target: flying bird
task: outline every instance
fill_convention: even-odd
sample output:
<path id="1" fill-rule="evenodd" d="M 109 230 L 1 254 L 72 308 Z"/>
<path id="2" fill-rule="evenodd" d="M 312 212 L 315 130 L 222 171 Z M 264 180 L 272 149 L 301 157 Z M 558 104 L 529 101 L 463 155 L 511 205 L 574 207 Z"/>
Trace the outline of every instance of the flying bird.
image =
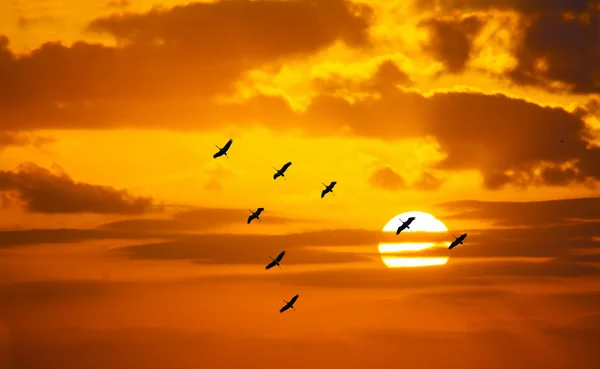
<path id="1" fill-rule="evenodd" d="M 281 269 L 280 263 L 286 252 L 284 251 L 283 251 L 275 258 L 270 257 L 272 261 L 272 262 L 268 264 L 265 268 L 267 270 L 268 270 L 276 265 Z"/>
<path id="2" fill-rule="evenodd" d="M 293 306 L 296 301 L 299 297 L 299 294 L 298 294 L 293 297 L 292 298 L 289 302 L 285 300 L 283 300 L 286 304 L 285 306 L 280 309 L 280 313 L 282 313 L 291 308 L 294 310 L 295 310 L 294 306 Z"/>
<path id="3" fill-rule="evenodd" d="M 448 249 L 450 250 L 452 249 L 459 244 L 463 245 L 464 248 L 463 240 L 467 237 L 467 233 L 464 233 L 457 238 L 457 237 L 453 235 L 453 237 L 456 239 L 449 245 Z"/>
<path id="4" fill-rule="evenodd" d="M 231 146 L 231 145 L 233 141 L 232 139 L 228 139 L 230 140 L 225 144 L 223 148 L 221 148 L 216 145 L 215 146 L 220 150 L 212 156 L 214 157 L 212 158 L 217 158 L 224 155 L 228 158 L 227 152 Z"/>
<path id="5" fill-rule="evenodd" d="M 273 167 L 277 172 L 274 174 L 273 179 L 275 180 L 280 176 L 285 178 L 283 179 L 286 179 L 284 174 L 288 168 L 292 165 L 292 162 L 287 162 L 289 163 L 284 164 L 281 169 L 276 169 L 278 168 Z"/>
<path id="6" fill-rule="evenodd" d="M 326 194 L 330 192 L 334 195 L 333 190 L 333 189 L 337 183 L 336 181 L 333 181 L 329 184 L 331 185 L 327 185 L 323 183 L 322 183 L 325 187 L 321 194 L 321 198 L 323 198 Z"/>
<path id="7" fill-rule="evenodd" d="M 410 229 L 410 225 L 415 219 L 415 217 L 409 217 L 406 222 L 403 222 L 400 218 L 400 222 L 403 223 L 397 228 L 396 235 L 400 234 L 404 229 Z"/>
<path id="8" fill-rule="evenodd" d="M 260 207 L 261 208 L 257 208 L 256 212 L 253 212 L 253 211 L 249 209 L 249 210 L 252 214 L 248 217 L 247 224 L 250 224 L 254 219 L 258 219 L 260 223 L 260 217 L 259 219 L 260 214 L 264 211 L 264 208 Z"/>

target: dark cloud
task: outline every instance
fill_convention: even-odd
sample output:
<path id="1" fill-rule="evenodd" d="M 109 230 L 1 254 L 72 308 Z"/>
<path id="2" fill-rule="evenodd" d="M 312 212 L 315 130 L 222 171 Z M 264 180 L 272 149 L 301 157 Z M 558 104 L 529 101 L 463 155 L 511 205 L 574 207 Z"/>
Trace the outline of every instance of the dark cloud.
<path id="1" fill-rule="evenodd" d="M 196 209 L 175 214 L 169 219 L 134 219 L 117 221 L 105 224 L 99 227 L 102 229 L 132 232 L 141 232 L 145 233 L 149 231 L 155 234 L 162 231 L 168 232 L 177 231 L 189 231 L 189 232 L 210 230 L 219 227 L 235 224 L 245 225 L 249 214 L 248 210 L 242 209 L 210 208 L 196 208 Z M 296 222 L 312 222 L 309 220 L 293 219 L 276 215 L 266 209 L 260 217 L 267 223 L 277 225 L 288 224 Z"/>
<path id="2" fill-rule="evenodd" d="M 434 191 L 440 188 L 445 181 L 428 172 L 423 172 L 420 177 L 409 186 L 402 176 L 389 166 L 385 165 L 378 168 L 370 175 L 369 182 L 373 187 L 393 192 L 409 188 L 417 190 L 430 191 Z"/>
<path id="3" fill-rule="evenodd" d="M 0 150 L 6 147 L 11 146 L 33 146 L 37 148 L 41 147 L 48 144 L 52 143 L 56 140 L 51 137 L 40 136 L 32 134 L 23 133 L 17 132 L 4 132 L 0 131 Z"/>
<path id="4" fill-rule="evenodd" d="M 439 189 L 444 183 L 444 179 L 437 177 L 431 173 L 425 171 L 412 185 L 414 188 L 427 191 L 434 191 Z"/>
<path id="5" fill-rule="evenodd" d="M 559 278 L 600 277 L 600 271 L 595 267 L 554 261 L 542 263 L 531 263 L 500 261 L 495 261 L 491 259 L 487 262 L 453 262 L 451 258 L 445 266 L 417 268 L 399 268 L 389 269 L 384 267 L 373 269 L 361 269 L 325 270 L 282 274 L 276 282 L 296 286 L 308 287 L 360 289 L 392 289 L 413 290 L 435 287 L 455 287 L 500 286 L 508 280 L 512 279 L 516 281 L 541 281 Z M 269 281 L 261 276 L 248 276 L 247 280 L 254 279 Z"/>
<path id="6" fill-rule="evenodd" d="M 585 222 L 576 224 L 570 224 L 562 226 L 539 226 L 535 227 L 477 230 L 465 230 L 468 236 L 465 242 L 465 247 L 458 247 L 452 251 L 452 255 L 457 258 L 480 257 L 555 257 L 564 262 L 579 260 L 593 262 L 594 255 L 582 256 L 578 253 L 582 250 L 590 252 L 599 247 L 598 242 L 594 241 L 594 237 L 598 237 L 600 232 L 600 222 Z M 427 256 L 438 256 L 439 250 L 423 251 L 421 254 Z"/>
<path id="7" fill-rule="evenodd" d="M 485 186 L 490 189 L 499 189 L 509 184 L 521 187 L 547 185 L 562 186 L 576 182 L 590 184 L 592 180 L 600 180 L 600 166 L 594 164 L 600 161 L 600 148 L 588 146 L 588 141 L 593 136 L 584 121 L 588 113 L 583 107 L 572 113 L 560 108 L 541 106 L 533 103 L 499 94 L 489 95 L 478 93 L 454 92 L 438 93 L 428 97 L 413 92 L 396 89 L 376 98 L 370 98 L 351 103 L 341 98 L 324 95 L 315 98 L 306 113 L 306 118 L 322 124 L 312 127 L 325 132 L 331 132 L 347 126 L 354 135 L 392 139 L 434 136 L 440 145 L 440 150 L 448 155 L 434 167 L 445 170 L 478 170 L 483 174 Z M 563 139 L 567 144 L 559 144 Z"/>
<path id="8" fill-rule="evenodd" d="M 375 170 L 369 178 L 369 182 L 372 186 L 392 192 L 407 188 L 407 185 L 404 179 L 389 166 L 385 166 Z"/>
<path id="9" fill-rule="evenodd" d="M 98 229 L 45 229 L 0 231 L 3 247 L 25 246 L 40 243 L 54 243 L 79 242 L 87 240 L 107 238 L 116 239 L 153 239 L 160 238 L 168 240 L 181 240 L 203 244 L 225 245 L 233 243 L 252 244 L 262 245 L 276 250 L 283 245 L 287 247 L 316 246 L 352 246 L 371 245 L 375 248 L 379 242 L 394 242 L 399 239 L 392 233 L 385 233 L 379 230 L 349 229 L 327 229 L 279 235 L 275 234 L 230 234 L 224 233 L 216 234 L 185 232 L 190 231 L 207 230 L 200 227 L 196 229 L 189 229 L 194 225 L 164 220 L 140 219 L 128 221 L 119 221 L 100 226 Z M 403 240 L 407 242 L 441 242 L 448 239 L 448 235 L 444 233 L 411 232 L 403 235 Z M 231 224 L 230 218 L 224 218 L 222 223 L 212 223 L 215 227 Z M 240 225 L 245 229 L 247 225 L 244 220 Z M 228 211 L 231 209 L 216 209 L 216 213 L 222 210 Z"/>
<path id="10" fill-rule="evenodd" d="M 0 191 L 14 193 L 28 211 L 42 213 L 102 213 L 125 214 L 140 214 L 157 210 L 151 198 L 133 196 L 125 190 L 118 190 L 108 186 L 94 185 L 75 181 L 63 173 L 57 174 L 31 163 L 26 163 L 19 166 L 16 171 L 0 171 Z"/>
<path id="11" fill-rule="evenodd" d="M 126 231 L 86 229 L 34 229 L 32 230 L 22 230 L 0 231 L 0 248 L 9 248 L 25 246 L 30 246 L 38 244 L 75 243 L 91 240 L 112 239 L 138 239 L 151 238 L 152 236 L 165 238 L 169 236 L 164 233 L 155 233 L 150 230 L 144 233 L 134 231 Z"/>
<path id="12" fill-rule="evenodd" d="M 494 225 L 511 227 L 518 226 L 532 226 L 549 225 L 561 223 L 569 223 L 580 220 L 600 221 L 600 197 L 581 198 L 525 202 L 500 202 L 467 200 L 447 202 L 438 205 L 453 214 L 444 216 L 444 219 L 468 219 L 487 220 L 492 221 Z"/>
<path id="13" fill-rule="evenodd" d="M 311 250 L 301 247 L 295 247 L 281 243 L 269 242 L 265 244 L 258 244 L 251 241 L 253 237 L 236 237 L 232 235 L 228 237 L 215 236 L 212 243 L 208 237 L 202 237 L 203 243 L 193 240 L 153 243 L 122 247 L 116 251 L 134 259 L 190 260 L 202 264 L 266 264 L 270 262 L 269 255 L 274 257 L 284 249 L 294 248 L 293 252 L 286 254 L 285 263 L 290 265 L 301 264 L 349 263 L 371 260 L 367 257 L 352 253 L 334 252 Z M 222 238 L 239 238 L 240 242 L 227 242 Z M 266 237 L 266 241 L 273 241 Z M 244 238 L 248 239 L 243 242 Z"/>
<path id="14" fill-rule="evenodd" d="M 396 86 L 412 86 L 413 83 L 408 74 L 400 69 L 394 61 L 388 59 L 381 62 L 378 66 L 374 74 L 370 77 L 359 81 L 352 79 L 343 77 L 336 74 L 329 75 L 326 79 L 320 77 L 312 82 L 321 94 L 328 95 L 333 95 L 341 92 L 349 95 L 367 92 L 374 92 L 385 93 L 396 88 Z"/>
<path id="15" fill-rule="evenodd" d="M 111 35 L 120 43 L 118 47 L 78 42 L 68 47 L 51 41 L 28 54 L 15 55 L 8 48 L 8 39 L 0 37 L 0 80 L 4 81 L 0 86 L 0 129 L 64 128 L 165 127 L 173 128 L 196 127 L 199 121 L 212 121 L 198 118 L 206 108 L 220 109 L 204 98 L 233 91 L 234 85 L 248 70 L 268 64 L 317 52 L 339 40 L 351 46 L 361 47 L 369 44 L 368 30 L 371 14 L 369 6 L 351 4 L 343 0 L 327 0 L 257 1 L 236 0 L 205 3 L 194 3 L 169 9 L 155 9 L 143 14 L 125 13 L 94 20 L 88 27 L 89 31 Z M 180 126 L 172 127 L 178 120 Z"/>
<path id="16" fill-rule="evenodd" d="M 425 49 L 444 64 L 447 71 L 454 74 L 462 72 L 470 58 L 474 39 L 482 28 L 484 22 L 476 16 L 471 16 L 457 20 L 450 20 L 430 19 L 422 21 L 419 25 L 428 28 L 431 33 Z"/>
<path id="17" fill-rule="evenodd" d="M 600 35 L 597 31 L 600 27 L 600 2 L 596 0 L 535 0 L 529 1 L 507 0 L 416 0 L 415 4 L 419 10 L 429 10 L 437 7 L 444 14 L 451 14 L 460 11 L 515 11 L 526 17 L 521 21 L 522 33 L 519 46 L 515 54 L 518 62 L 517 66 L 506 74 L 515 83 L 525 85 L 535 85 L 556 92 L 567 92 L 578 94 L 600 93 Z M 434 24 L 444 24 L 444 32 L 435 32 L 436 37 L 433 41 L 439 46 L 432 49 L 444 62 L 455 61 L 456 70 L 460 71 L 468 57 L 467 51 L 472 47 L 468 39 L 469 30 L 443 23 L 443 21 L 433 20 Z"/>
<path id="18" fill-rule="evenodd" d="M 526 30 L 517 53 L 518 64 L 515 69 L 507 73 L 512 81 L 520 84 L 537 85 L 550 90 L 565 90 L 564 87 L 555 88 L 552 83 L 557 82 L 565 84 L 568 91 L 577 94 L 600 93 L 600 37 L 600 8 L 582 17 L 568 18 L 561 14 L 550 14 L 534 19 Z"/>
<path id="19" fill-rule="evenodd" d="M 460 10 L 474 11 L 479 10 L 498 10 L 502 11 L 509 10 L 514 10 L 520 13 L 530 15 L 546 13 L 567 12 L 584 12 L 593 4 L 597 4 L 598 0 L 533 0 L 529 1 L 511 0 L 415 0 L 414 3 L 420 10 L 425 10 L 432 9 L 436 7 L 445 12 L 449 11 Z"/>

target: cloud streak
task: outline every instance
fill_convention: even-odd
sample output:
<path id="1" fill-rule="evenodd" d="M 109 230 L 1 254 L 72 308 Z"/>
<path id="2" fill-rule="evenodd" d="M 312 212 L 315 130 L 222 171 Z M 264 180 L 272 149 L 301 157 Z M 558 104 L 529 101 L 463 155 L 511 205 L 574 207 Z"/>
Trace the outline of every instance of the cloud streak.
<path id="1" fill-rule="evenodd" d="M 159 210 L 153 203 L 151 198 L 133 196 L 125 190 L 120 190 L 107 186 L 94 185 L 80 182 L 76 182 L 64 173 L 55 173 L 31 163 L 24 163 L 19 166 L 16 171 L 0 171 L 0 191 L 7 192 L 14 195 L 16 199 L 23 203 L 27 211 L 37 213 L 94 213 L 134 215 Z"/>

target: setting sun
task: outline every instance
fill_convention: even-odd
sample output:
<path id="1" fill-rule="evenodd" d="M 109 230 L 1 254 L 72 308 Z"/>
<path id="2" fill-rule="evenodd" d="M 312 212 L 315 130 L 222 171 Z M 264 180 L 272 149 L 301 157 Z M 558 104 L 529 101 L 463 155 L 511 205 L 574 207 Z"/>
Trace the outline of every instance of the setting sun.
<path id="1" fill-rule="evenodd" d="M 378 247 L 382 260 L 386 266 L 391 268 L 408 267 L 421 267 L 447 264 L 449 257 L 423 257 L 413 256 L 409 257 L 395 256 L 389 256 L 398 253 L 413 251 L 420 251 L 444 245 L 439 242 L 412 242 L 408 241 L 392 243 L 381 242 Z M 403 213 L 391 219 L 383 228 L 383 232 L 395 232 L 398 227 L 409 217 L 414 217 L 415 219 L 411 224 L 408 232 L 447 233 L 448 229 L 442 222 L 430 214 L 424 212 L 413 211 Z M 398 235 L 399 239 L 406 238 L 404 232 Z"/>

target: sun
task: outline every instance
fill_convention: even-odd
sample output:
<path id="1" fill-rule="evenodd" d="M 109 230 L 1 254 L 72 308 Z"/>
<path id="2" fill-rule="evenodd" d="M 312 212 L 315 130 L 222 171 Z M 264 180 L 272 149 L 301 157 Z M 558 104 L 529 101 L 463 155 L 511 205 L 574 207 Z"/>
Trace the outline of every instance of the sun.
<path id="1" fill-rule="evenodd" d="M 433 257 L 411 256 L 401 257 L 392 255 L 399 253 L 408 252 L 412 253 L 436 247 L 445 247 L 445 241 L 441 240 L 446 238 L 448 230 L 446 226 L 441 221 L 430 214 L 424 212 L 414 211 L 410 211 L 398 215 L 391 219 L 383 228 L 383 232 L 396 232 L 397 228 L 401 225 L 401 220 L 405 221 L 410 217 L 414 217 L 415 219 L 410 226 L 410 230 L 405 230 L 397 236 L 399 242 L 389 243 L 383 242 L 378 245 L 379 252 L 383 262 L 388 268 L 411 267 L 421 267 L 439 265 L 443 265 L 447 263 L 449 258 L 446 256 Z M 429 235 L 425 233 L 435 233 Z"/>

